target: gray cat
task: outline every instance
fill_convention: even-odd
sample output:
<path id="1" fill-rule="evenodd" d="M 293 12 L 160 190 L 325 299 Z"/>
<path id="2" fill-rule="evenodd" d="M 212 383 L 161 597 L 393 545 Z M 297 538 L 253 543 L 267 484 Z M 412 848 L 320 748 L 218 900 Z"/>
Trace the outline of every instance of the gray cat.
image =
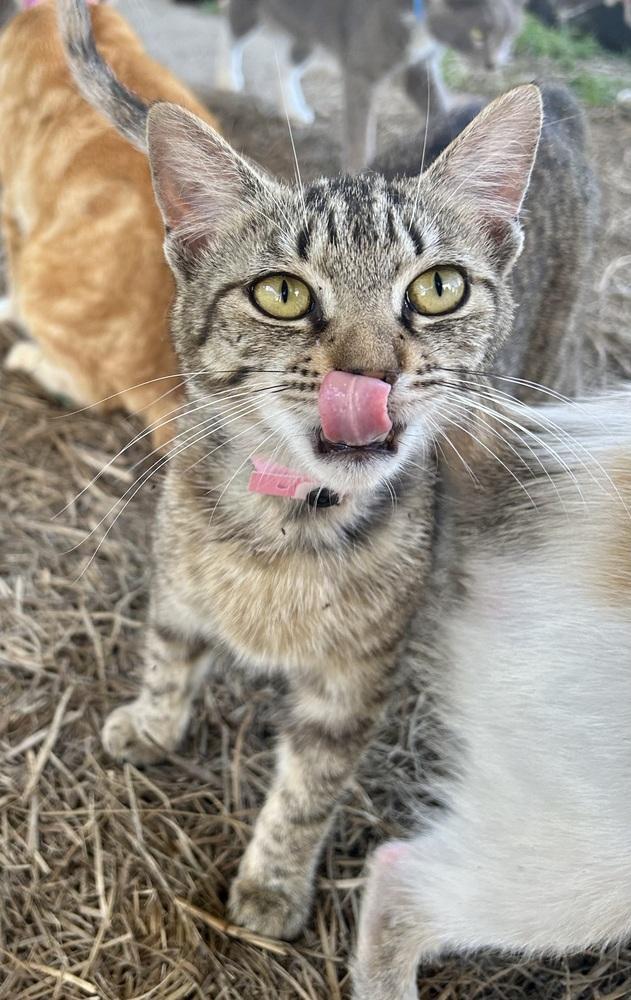
<path id="1" fill-rule="evenodd" d="M 376 125 L 374 103 L 374 91 L 379 82 L 395 71 L 407 69 L 404 79 L 408 94 L 423 113 L 442 114 L 449 103 L 440 72 L 442 46 L 451 46 L 492 68 L 507 57 L 512 41 L 520 26 L 522 2 L 515 0 L 433 0 L 416 6 L 411 0 L 264 0 L 230 0 L 229 17 L 234 42 L 232 50 L 232 77 L 235 90 L 243 87 L 243 51 L 250 37 L 260 24 L 267 24 L 288 34 L 293 41 L 292 54 L 294 65 L 284 88 L 288 109 L 299 121 L 313 122 L 313 111 L 306 103 L 300 83 L 313 47 L 322 46 L 337 58 L 341 69 L 343 89 L 345 169 L 354 172 L 364 167 L 375 154 Z"/>
<path id="2" fill-rule="evenodd" d="M 278 746 L 278 770 L 230 893 L 229 914 L 234 921 L 271 936 L 294 937 L 308 920 L 315 870 L 336 806 L 378 724 L 402 663 L 427 674 L 441 702 L 452 778 L 440 791 L 451 807 L 434 819 L 431 837 L 390 847 L 375 862 L 362 918 L 355 995 L 362 1000 L 408 1000 L 417 961 L 444 951 L 489 943 L 526 951 L 548 947 L 560 951 L 623 935 L 630 929 L 629 823 L 623 775 L 629 774 L 627 508 L 631 467 L 620 448 L 631 436 L 580 451 L 588 433 L 570 407 L 550 415 L 528 411 L 483 376 L 503 345 L 516 341 L 514 376 L 527 375 L 550 339 L 565 333 L 553 306 L 571 313 L 574 286 L 563 282 L 583 263 L 567 234 L 585 232 L 585 172 L 579 128 L 545 125 L 539 156 L 543 104 L 537 86 L 519 87 L 489 105 L 423 174 L 389 180 L 377 173 L 320 180 L 304 189 L 286 186 L 240 156 L 214 131 L 174 104 L 148 107 L 118 84 L 97 55 L 83 2 L 62 0 L 62 27 L 71 64 L 85 96 L 149 157 L 177 289 L 172 332 L 189 389 L 156 518 L 152 592 L 143 681 L 137 700 L 114 710 L 102 731 L 110 755 L 142 766 L 175 749 L 184 736 L 195 695 L 220 657 L 255 671 L 282 670 L 291 692 Z M 566 218 L 546 221 L 544 206 L 561 197 Z M 564 377 L 560 344 L 550 345 L 551 370 Z M 564 502 L 576 482 L 584 505 L 572 511 Z M 512 287 L 527 290 L 518 327 Z M 574 542 L 578 531 L 590 551 L 585 561 Z M 521 219 L 534 230 L 525 249 Z M 601 643 L 598 622 L 616 641 Z"/>
<path id="3" fill-rule="evenodd" d="M 16 12 L 17 8 L 17 3 L 13 0 L 0 0 L 0 29 L 11 19 Z"/>
<path id="4" fill-rule="evenodd" d="M 510 56 L 513 44 L 521 28 L 526 0 L 430 0 L 425 4 L 427 15 L 427 27 L 430 34 L 441 43 L 467 56 L 469 60 L 489 70 L 493 70 L 506 64 Z"/>

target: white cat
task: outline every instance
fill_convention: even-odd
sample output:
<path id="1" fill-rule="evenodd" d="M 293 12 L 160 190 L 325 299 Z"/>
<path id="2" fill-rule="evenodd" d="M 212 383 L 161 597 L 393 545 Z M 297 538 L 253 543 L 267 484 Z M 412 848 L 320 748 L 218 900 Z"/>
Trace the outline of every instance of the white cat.
<path id="1" fill-rule="evenodd" d="M 452 744 L 453 778 L 445 784 L 446 808 L 414 839 L 387 844 L 375 853 L 364 898 L 355 971 L 355 1000 L 409 1000 L 416 997 L 416 966 L 446 953 L 490 947 L 511 952 L 559 954 L 622 940 L 631 935 L 631 391 L 609 399 L 543 409 L 531 427 L 544 444 L 532 440 L 541 464 L 533 479 L 521 472 L 526 496 L 512 479 L 500 489 L 497 474 L 485 484 L 475 504 L 483 524 L 474 528 L 470 507 L 463 517 L 456 498 L 444 514 L 445 534 L 457 539 L 444 565 L 455 569 L 439 598 L 436 695 Z M 473 492 L 466 474 L 459 485 L 454 475 L 455 495 Z"/>

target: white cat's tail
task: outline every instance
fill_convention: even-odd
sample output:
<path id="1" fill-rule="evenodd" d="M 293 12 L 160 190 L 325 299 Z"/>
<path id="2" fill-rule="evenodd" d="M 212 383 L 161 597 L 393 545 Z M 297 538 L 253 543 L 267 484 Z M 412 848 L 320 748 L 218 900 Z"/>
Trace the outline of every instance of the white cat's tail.
<path id="1" fill-rule="evenodd" d="M 91 16 L 86 0 L 57 0 L 58 17 L 60 32 L 71 71 L 83 97 L 111 123 L 122 136 L 143 152 L 147 151 L 146 128 L 149 106 L 137 95 L 125 87 L 117 78 L 98 52 L 92 28 Z"/>

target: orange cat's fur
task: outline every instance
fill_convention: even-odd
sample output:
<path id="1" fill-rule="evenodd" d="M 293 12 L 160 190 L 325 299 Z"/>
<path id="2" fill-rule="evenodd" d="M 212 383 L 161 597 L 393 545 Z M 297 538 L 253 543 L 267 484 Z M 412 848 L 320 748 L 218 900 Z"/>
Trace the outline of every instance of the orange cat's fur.
<path id="1" fill-rule="evenodd" d="M 16 343 L 5 362 L 8 368 L 28 371 L 50 392 L 84 406 L 108 399 L 101 406 L 139 413 L 147 425 L 158 422 L 152 436 L 156 445 L 166 444 L 173 429 L 167 417 L 181 401 L 177 377 L 177 364 L 168 334 L 168 314 L 175 287 L 162 252 L 163 224 L 154 200 L 147 158 L 122 139 L 79 94 L 68 69 L 57 28 L 54 7 L 45 4 L 18 14 L 0 35 L 0 184 L 2 188 L 2 225 L 9 266 L 9 299 L 4 312 L 23 326 L 33 340 Z M 140 42 L 120 14 L 107 6 L 93 7 L 93 25 L 98 47 L 123 82 L 147 101 L 162 100 L 181 104 L 212 123 L 212 118 L 184 86 L 145 53 Z"/>

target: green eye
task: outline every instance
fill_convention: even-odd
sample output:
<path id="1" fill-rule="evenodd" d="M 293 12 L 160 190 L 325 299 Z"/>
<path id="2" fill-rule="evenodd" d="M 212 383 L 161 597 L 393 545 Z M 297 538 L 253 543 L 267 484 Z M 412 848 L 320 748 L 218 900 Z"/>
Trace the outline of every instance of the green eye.
<path id="1" fill-rule="evenodd" d="M 252 288 L 252 295 L 255 303 L 263 313 L 278 319 L 293 320 L 304 317 L 310 310 L 312 306 L 312 298 L 310 290 L 305 283 L 294 277 L 282 274 L 268 276 L 256 282 Z"/>
<path id="2" fill-rule="evenodd" d="M 446 266 L 429 270 L 421 274 L 407 288 L 407 299 L 416 311 L 422 314 L 431 316 L 445 314 L 452 311 L 460 305 L 463 300 L 466 289 L 465 279 L 461 272 L 453 267 Z"/>

